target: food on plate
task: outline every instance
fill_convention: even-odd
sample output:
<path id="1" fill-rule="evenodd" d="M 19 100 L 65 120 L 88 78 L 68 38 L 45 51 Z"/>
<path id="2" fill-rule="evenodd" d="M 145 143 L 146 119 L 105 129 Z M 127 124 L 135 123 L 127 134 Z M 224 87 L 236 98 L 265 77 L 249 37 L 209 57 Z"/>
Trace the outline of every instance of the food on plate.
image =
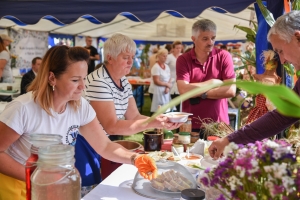
<path id="1" fill-rule="evenodd" d="M 181 191 L 185 189 L 191 188 L 193 185 L 191 181 L 190 181 L 179 172 L 175 172 L 174 170 L 168 170 L 159 175 L 158 175 L 156 179 L 151 180 L 151 186 L 156 189 L 160 191 L 165 191 L 167 190 L 172 192 L 176 192 Z"/>
<path id="2" fill-rule="evenodd" d="M 200 163 L 199 163 L 190 162 L 186 163 L 186 166 L 196 169 L 205 169 L 203 168 L 202 168 Z"/>
<path id="3" fill-rule="evenodd" d="M 158 151 L 154 151 L 156 152 L 152 152 L 147 155 L 149 156 L 155 160 L 156 162 L 162 160 L 169 160 L 169 158 L 174 156 L 173 152 L 168 152 Z"/>

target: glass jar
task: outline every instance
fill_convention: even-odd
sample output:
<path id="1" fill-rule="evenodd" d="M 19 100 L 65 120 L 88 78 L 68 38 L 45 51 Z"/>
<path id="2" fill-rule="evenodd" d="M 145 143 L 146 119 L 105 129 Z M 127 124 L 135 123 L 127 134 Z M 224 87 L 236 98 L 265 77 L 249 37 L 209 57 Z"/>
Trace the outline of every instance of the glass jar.
<path id="1" fill-rule="evenodd" d="M 182 144 L 172 144 L 172 148 L 173 147 L 172 149 L 173 154 L 179 156 L 180 154 L 184 152 L 184 148 Z M 173 148 L 177 151 L 176 152 L 173 150 Z M 178 155 L 177 154 L 178 152 Z"/>
<path id="2" fill-rule="evenodd" d="M 178 140 L 183 144 L 189 144 L 191 139 L 190 133 L 188 132 L 179 132 L 179 135 Z"/>
<path id="3" fill-rule="evenodd" d="M 53 134 L 31 134 L 30 137 L 30 142 L 32 145 L 30 150 L 31 154 L 27 160 L 25 164 L 26 186 L 26 200 L 31 200 L 31 186 L 30 177 L 33 172 L 36 168 L 36 163 L 38 159 L 38 151 L 40 147 L 57 144 L 61 144 L 62 143 L 61 138 L 62 140 L 62 136 L 61 135 Z"/>
<path id="4" fill-rule="evenodd" d="M 191 120 L 193 119 L 189 118 L 188 119 L 184 124 L 182 124 L 179 128 L 179 132 L 189 132 L 189 134 L 192 130 L 192 121 Z"/>
<path id="5" fill-rule="evenodd" d="M 191 132 L 191 141 L 189 142 L 193 143 L 197 142 L 199 139 L 199 132 Z"/>
<path id="6" fill-rule="evenodd" d="M 81 178 L 79 173 L 74 165 L 75 161 L 74 156 L 74 147 L 67 145 L 52 145 L 50 146 L 42 147 L 39 149 L 38 156 L 39 157 L 36 170 L 33 173 L 31 177 L 32 192 L 31 195 L 33 200 L 81 200 Z"/>
<path id="7" fill-rule="evenodd" d="M 173 139 L 172 143 L 175 144 L 180 144 L 180 142 L 178 138 L 179 138 L 179 134 L 175 133 Z"/>

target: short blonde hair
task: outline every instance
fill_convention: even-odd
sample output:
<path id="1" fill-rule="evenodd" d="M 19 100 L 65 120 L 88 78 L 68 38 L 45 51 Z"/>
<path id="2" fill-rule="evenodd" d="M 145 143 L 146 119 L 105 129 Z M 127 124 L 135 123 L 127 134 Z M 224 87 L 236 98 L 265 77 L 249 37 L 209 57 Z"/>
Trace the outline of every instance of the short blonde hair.
<path id="1" fill-rule="evenodd" d="M 53 108 L 53 94 L 52 87 L 48 82 L 50 71 L 54 74 L 56 78 L 58 78 L 65 73 L 70 64 L 81 61 L 89 62 L 89 52 L 85 48 L 81 47 L 70 47 L 64 45 L 60 46 L 55 46 L 48 50 L 46 54 L 42 60 L 41 66 L 39 72 L 36 77 L 33 81 L 28 87 L 27 91 L 32 91 L 34 100 L 36 102 L 51 116 L 50 108 Z M 76 112 L 80 104 L 80 100 L 73 100 L 69 102 L 69 103 Z"/>
<path id="2" fill-rule="evenodd" d="M 168 54 L 168 50 L 163 48 L 164 49 L 159 49 L 157 53 L 157 56 L 165 54 Z"/>
<path id="3" fill-rule="evenodd" d="M 123 52 L 129 52 L 135 55 L 136 51 L 136 45 L 134 41 L 130 38 L 127 36 L 120 34 L 114 34 L 112 37 L 107 40 L 106 41 L 104 44 L 104 61 L 106 64 L 107 60 L 107 56 L 109 55 L 113 57 L 113 58 L 117 58 L 118 55 Z"/>

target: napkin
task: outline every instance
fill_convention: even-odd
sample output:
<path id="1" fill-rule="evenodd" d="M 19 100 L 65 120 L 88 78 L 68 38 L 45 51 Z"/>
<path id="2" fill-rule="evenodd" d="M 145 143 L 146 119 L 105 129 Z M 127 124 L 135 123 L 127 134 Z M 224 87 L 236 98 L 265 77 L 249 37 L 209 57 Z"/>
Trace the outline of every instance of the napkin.
<path id="1" fill-rule="evenodd" d="M 204 156 L 204 151 L 206 143 L 207 142 L 202 139 L 201 139 L 197 140 L 197 141 L 190 149 L 191 154 L 192 153 L 199 154 L 203 156 Z"/>

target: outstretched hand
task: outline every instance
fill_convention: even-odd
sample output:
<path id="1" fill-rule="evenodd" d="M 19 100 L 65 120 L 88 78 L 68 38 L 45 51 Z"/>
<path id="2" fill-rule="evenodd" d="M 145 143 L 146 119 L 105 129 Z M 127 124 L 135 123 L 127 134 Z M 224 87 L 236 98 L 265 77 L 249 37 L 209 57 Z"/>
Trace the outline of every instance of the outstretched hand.
<path id="1" fill-rule="evenodd" d="M 135 166 L 137 167 L 140 174 L 140 175 L 146 179 L 151 180 L 156 178 L 157 176 L 157 168 L 155 162 L 152 158 L 147 155 L 144 154 L 139 156 L 135 159 Z"/>
<path id="2" fill-rule="evenodd" d="M 223 152 L 225 148 L 229 143 L 228 139 L 229 138 L 225 137 L 214 141 L 210 146 L 208 149 L 209 153 L 212 158 L 216 159 L 220 158 L 223 154 Z"/>

